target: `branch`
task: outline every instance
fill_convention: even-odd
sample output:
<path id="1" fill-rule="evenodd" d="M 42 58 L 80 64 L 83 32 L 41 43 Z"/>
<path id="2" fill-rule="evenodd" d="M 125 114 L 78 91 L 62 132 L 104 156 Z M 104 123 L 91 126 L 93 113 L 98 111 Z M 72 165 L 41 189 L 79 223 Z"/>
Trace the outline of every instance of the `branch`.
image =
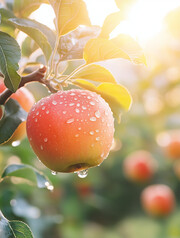
<path id="1" fill-rule="evenodd" d="M 20 88 L 26 85 L 27 83 L 32 82 L 39 82 L 47 86 L 50 91 L 54 93 L 56 90 L 51 87 L 53 86 L 50 86 L 49 81 L 47 81 L 44 77 L 47 69 L 46 66 L 42 66 L 44 67 L 40 68 L 36 71 L 26 76 L 23 76 L 21 79 L 21 83 L 20 81 L 19 88 Z M 4 105 L 9 98 L 13 93 L 13 92 L 8 89 L 5 89 L 0 95 L 0 105 Z"/>

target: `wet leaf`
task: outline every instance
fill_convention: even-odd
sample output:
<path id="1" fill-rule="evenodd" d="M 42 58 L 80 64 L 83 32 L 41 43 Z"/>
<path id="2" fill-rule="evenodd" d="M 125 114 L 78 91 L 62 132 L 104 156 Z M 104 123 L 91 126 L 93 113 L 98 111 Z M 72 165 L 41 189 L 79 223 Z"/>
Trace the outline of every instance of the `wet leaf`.
<path id="1" fill-rule="evenodd" d="M 110 73 L 110 71 L 103 67 L 99 65 L 95 64 L 89 64 L 87 65 L 86 65 L 74 74 L 72 78 L 81 79 L 86 79 L 99 82 L 107 82 L 116 83 L 114 76 Z"/>
<path id="2" fill-rule="evenodd" d="M 122 58 L 130 60 L 129 56 L 115 44 L 111 41 L 107 39 L 99 38 L 95 38 L 97 39 L 93 39 L 89 40 L 84 49 L 84 59 L 85 59 L 87 64 L 100 61 L 116 58 Z"/>
<path id="3" fill-rule="evenodd" d="M 2 32 L 0 32 L 0 71 L 3 73 L 4 77 L 4 82 L 7 88 L 14 92 L 16 91 L 19 85 L 21 78 L 17 71 L 19 68 L 18 63 L 21 57 L 20 48 L 18 44 L 15 39 L 6 33 Z"/>
<path id="4" fill-rule="evenodd" d="M 86 7 L 86 5 L 83 0 L 49 0 L 49 1 L 53 8 L 57 19 L 57 25 L 58 31 L 60 36 L 64 35 L 71 31 L 72 31 L 78 27 L 80 25 L 91 25 L 90 21 Z"/>
<path id="5" fill-rule="evenodd" d="M 34 237 L 28 225 L 23 222 L 19 221 L 8 221 L 4 216 L 0 210 L 0 237 L 3 238 L 32 238 Z"/>
<path id="6" fill-rule="evenodd" d="M 95 38 L 99 35 L 100 31 L 100 27 L 96 26 L 88 27 L 89 26 L 85 26 L 83 27 L 79 27 L 75 30 L 69 33 L 64 36 L 60 37 L 59 48 L 58 46 L 58 51 L 61 56 L 61 60 L 84 59 L 83 58 L 83 51 L 86 44 L 90 39 Z"/>
<path id="7" fill-rule="evenodd" d="M 8 177 L 16 177 L 25 179 L 29 181 L 34 185 L 35 185 L 40 188 L 47 188 L 50 186 L 52 186 L 50 181 L 49 181 L 47 177 L 37 170 L 31 166 L 30 165 L 20 164 L 14 164 L 10 165 L 6 168 L 5 169 L 2 175 L 2 179 L 4 179 Z"/>
<path id="8" fill-rule="evenodd" d="M 123 110 L 127 111 L 130 109 L 132 102 L 132 98 L 130 94 L 126 88 L 121 85 L 117 84 L 109 83 L 103 83 L 98 86 L 96 86 L 93 84 L 87 81 L 83 80 L 77 80 L 74 82 L 72 82 L 76 85 L 80 87 L 88 90 L 93 91 L 101 95 L 104 99 L 109 105 L 110 106 L 115 118 L 119 121 L 120 121 L 120 117 Z"/>
<path id="9" fill-rule="evenodd" d="M 28 19 L 17 18 L 13 18 L 9 20 L 14 26 L 28 35 L 35 41 L 42 50 L 47 60 L 48 60 L 54 47 L 55 39 L 55 35 L 53 31 L 51 29 L 44 25 L 36 21 Z"/>
<path id="10" fill-rule="evenodd" d="M 9 99 L 5 105 L 4 113 L 3 117 L 0 121 L 0 144 L 2 144 L 8 141 L 11 137 L 17 128 L 21 123 L 21 122 L 25 121 L 27 116 L 27 112 L 24 111 L 16 100 L 10 99 Z"/>

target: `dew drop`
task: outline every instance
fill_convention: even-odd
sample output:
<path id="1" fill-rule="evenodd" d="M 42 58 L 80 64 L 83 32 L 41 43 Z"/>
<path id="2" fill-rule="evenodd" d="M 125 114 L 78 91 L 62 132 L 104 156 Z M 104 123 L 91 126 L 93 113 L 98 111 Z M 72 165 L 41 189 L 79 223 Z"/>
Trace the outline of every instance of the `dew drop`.
<path id="1" fill-rule="evenodd" d="M 79 127 L 78 130 L 81 130 L 81 127 Z"/>
<path id="2" fill-rule="evenodd" d="M 32 111 L 35 111 L 35 108 L 33 108 Z"/>
<path id="3" fill-rule="evenodd" d="M 99 118 L 100 118 L 101 115 L 99 111 L 96 111 L 95 114 L 96 117 Z"/>
<path id="4" fill-rule="evenodd" d="M 90 103 L 91 105 L 95 105 L 95 102 L 91 101 Z"/>
<path id="5" fill-rule="evenodd" d="M 79 134 L 76 134 L 75 137 L 79 137 Z"/>
<path id="6" fill-rule="evenodd" d="M 79 178 L 86 178 L 88 174 L 88 169 L 84 169 L 86 170 L 83 170 L 76 172 Z"/>
<path id="7" fill-rule="evenodd" d="M 89 96 L 86 97 L 89 99 L 91 99 L 91 97 Z"/>
<path id="8" fill-rule="evenodd" d="M 44 138 L 44 142 L 47 142 L 49 140 L 46 138 Z"/>
<path id="9" fill-rule="evenodd" d="M 51 171 L 52 176 L 53 175 L 57 175 L 57 172 L 55 171 Z"/>
<path id="10" fill-rule="evenodd" d="M 73 96 L 77 95 L 74 93 L 69 94 L 72 96 Z"/>
<path id="11" fill-rule="evenodd" d="M 11 145 L 14 147 L 16 147 L 20 145 L 21 141 L 19 140 L 15 141 L 13 141 Z M 32 138 L 31 139 L 32 141 Z"/>
<path id="12" fill-rule="evenodd" d="M 85 110 L 88 108 L 84 106 L 83 107 L 82 105 L 82 109 Z"/>
<path id="13" fill-rule="evenodd" d="M 49 114 L 49 111 L 47 109 L 46 114 Z"/>
<path id="14" fill-rule="evenodd" d="M 42 145 L 40 146 L 41 150 L 43 150 L 43 146 Z"/>
<path id="15" fill-rule="evenodd" d="M 96 117 L 92 117 L 91 116 L 90 121 L 96 121 Z"/>
<path id="16" fill-rule="evenodd" d="M 72 118 L 66 121 L 68 122 L 65 122 L 69 124 L 74 122 L 74 118 Z"/>
<path id="17" fill-rule="evenodd" d="M 42 102 L 41 104 L 43 107 L 44 103 L 44 102 Z"/>
<path id="18" fill-rule="evenodd" d="M 59 104 L 63 104 L 63 102 L 59 102 Z"/>
<path id="19" fill-rule="evenodd" d="M 73 106 L 74 104 L 75 103 L 70 103 L 69 106 Z"/>
<path id="20" fill-rule="evenodd" d="M 63 110 L 63 114 L 66 114 L 68 112 L 64 111 Z"/>
<path id="21" fill-rule="evenodd" d="M 43 105 L 42 110 L 45 110 L 45 106 L 44 107 Z"/>
<path id="22" fill-rule="evenodd" d="M 73 99 L 76 101 L 79 99 L 75 98 Z"/>
<path id="23" fill-rule="evenodd" d="M 94 131 L 90 131 L 90 135 L 94 135 Z"/>
<path id="24" fill-rule="evenodd" d="M 54 105 L 57 105 L 57 102 L 56 101 L 52 101 L 53 106 Z"/>
<path id="25" fill-rule="evenodd" d="M 37 111 L 36 115 L 39 115 L 39 111 Z"/>
<path id="26" fill-rule="evenodd" d="M 100 139 L 100 137 L 96 137 L 96 141 L 99 141 Z"/>
<path id="27" fill-rule="evenodd" d="M 55 188 L 51 185 L 50 184 L 47 180 L 45 183 L 46 188 L 51 191 Z"/>
<path id="28" fill-rule="evenodd" d="M 77 107 L 80 107 L 80 103 L 77 103 Z"/>
<path id="29" fill-rule="evenodd" d="M 80 110 L 76 108 L 75 110 L 77 114 L 78 112 L 79 114 Z"/>
<path id="30" fill-rule="evenodd" d="M 36 117 L 35 120 L 36 123 L 38 121 Z"/>
<path id="31" fill-rule="evenodd" d="M 94 131 L 96 131 L 98 134 L 99 130 L 98 129 Z"/>

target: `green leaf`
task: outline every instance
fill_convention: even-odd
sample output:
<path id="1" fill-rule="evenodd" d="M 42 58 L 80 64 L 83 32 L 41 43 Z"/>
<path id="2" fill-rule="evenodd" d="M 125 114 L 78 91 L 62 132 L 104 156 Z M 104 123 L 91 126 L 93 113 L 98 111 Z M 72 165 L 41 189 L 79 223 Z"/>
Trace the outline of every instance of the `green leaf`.
<path id="1" fill-rule="evenodd" d="M 19 221 L 8 221 L 4 216 L 0 210 L 0 237 L 3 238 L 32 238 L 34 237 L 28 225 L 23 222 Z"/>
<path id="2" fill-rule="evenodd" d="M 110 33 L 117 27 L 124 18 L 123 14 L 121 14 L 123 13 L 119 11 L 117 12 L 111 13 L 111 14 L 107 16 L 103 24 L 101 32 L 100 37 L 105 38 L 109 38 Z"/>
<path id="3" fill-rule="evenodd" d="M 116 83 L 115 79 L 112 74 L 111 74 L 109 70 L 108 70 L 102 66 L 95 64 L 88 64 L 83 67 L 74 74 L 73 74 L 72 78 L 79 79 L 85 79 L 100 82 L 107 82 Z"/>
<path id="4" fill-rule="evenodd" d="M 22 55 L 26 57 L 29 57 L 34 51 L 38 49 L 38 46 L 32 38 L 28 37 L 26 37 L 22 44 L 21 49 L 22 51 Z"/>
<path id="5" fill-rule="evenodd" d="M 17 72 L 16 72 L 19 68 L 18 63 L 21 57 L 20 48 L 18 44 L 15 39 L 6 33 L 2 32 L 0 32 L 0 71 L 3 73 L 4 77 L 4 82 L 7 88 L 14 92 L 16 91 L 19 85 L 21 78 Z"/>
<path id="6" fill-rule="evenodd" d="M 129 55 L 129 56 L 134 63 L 138 63 L 140 64 L 142 63 L 146 65 L 146 59 L 144 55 L 143 51 L 139 44 L 131 37 L 129 35 L 121 34 L 116 37 L 110 40 L 113 42 L 113 43 Z"/>
<path id="7" fill-rule="evenodd" d="M 25 121 L 27 116 L 27 112 L 24 111 L 16 100 L 10 99 L 9 99 L 5 105 L 5 108 L 3 117 L 0 121 L 0 144 L 2 144 L 8 141 L 11 137 L 17 128 L 21 123 L 21 122 Z"/>
<path id="8" fill-rule="evenodd" d="M 48 3 L 48 0 L 19 0 L 21 1 L 17 0 L 14 0 L 13 10 L 15 14 L 19 17 L 28 17 L 31 13 L 39 8 L 42 3 Z"/>
<path id="9" fill-rule="evenodd" d="M 37 170 L 31 166 L 30 165 L 20 164 L 11 164 L 13 165 L 9 165 L 4 171 L 2 175 L 2 179 L 4 179 L 11 176 L 16 177 L 17 177 L 25 179 L 29 181 L 34 185 L 35 185 L 40 188 L 53 188 L 53 187 L 51 183 L 48 179 L 47 177 Z"/>
<path id="10" fill-rule="evenodd" d="M 123 110 L 128 111 L 130 108 L 132 103 L 132 99 L 130 94 L 126 88 L 121 85 L 117 84 L 109 83 L 103 83 L 98 86 L 96 86 L 93 84 L 87 81 L 81 79 L 73 82 L 73 84 L 74 84 L 80 87 L 88 90 L 93 91 L 101 95 L 101 96 L 109 105 L 110 106 L 115 118 L 120 122 L 120 117 Z"/>
<path id="11" fill-rule="evenodd" d="M 95 38 L 99 35 L 100 31 L 100 27 L 96 26 L 88 27 L 89 26 L 85 26 L 83 27 L 79 27 L 75 30 L 69 33 L 64 36 L 60 37 L 59 48 L 58 46 L 58 51 L 61 56 L 61 60 L 63 61 L 63 60 L 82 59 L 83 57 L 83 51 L 86 44 L 90 39 Z"/>
<path id="12" fill-rule="evenodd" d="M 84 49 L 84 59 L 85 59 L 87 64 L 100 61 L 116 58 L 122 58 L 130 60 L 129 56 L 122 50 L 111 41 L 107 39 L 99 38 L 95 38 L 97 39 L 93 39 L 89 40 Z"/>
<path id="13" fill-rule="evenodd" d="M 13 18 L 9 20 L 13 25 L 31 37 L 38 45 L 42 50 L 47 60 L 49 59 L 53 48 L 54 48 L 55 39 L 55 35 L 53 31 L 51 29 L 44 25 L 34 20 L 18 18 Z"/>
<path id="14" fill-rule="evenodd" d="M 12 11 L 8 10 L 4 8 L 0 8 L 0 13 L 1 19 L 0 30 L 9 34 L 13 36 L 14 36 L 14 31 L 15 27 L 11 25 L 8 21 L 9 18 L 13 18 L 15 17 Z"/>
<path id="15" fill-rule="evenodd" d="M 91 25 L 90 21 L 86 7 L 86 5 L 83 0 L 49 0 L 49 1 L 53 8 L 56 16 L 58 33 L 59 33 L 60 36 L 64 35 L 71 31 L 72 31 L 78 27 L 80 25 Z"/>

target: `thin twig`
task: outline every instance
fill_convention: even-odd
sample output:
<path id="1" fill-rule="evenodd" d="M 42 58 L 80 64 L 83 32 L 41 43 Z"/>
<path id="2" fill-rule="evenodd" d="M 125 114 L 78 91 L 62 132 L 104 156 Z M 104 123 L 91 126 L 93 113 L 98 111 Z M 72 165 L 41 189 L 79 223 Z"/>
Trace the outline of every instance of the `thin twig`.
<path id="1" fill-rule="evenodd" d="M 19 88 L 20 88 L 24 86 L 28 83 L 31 82 L 39 82 L 47 86 L 50 91 L 54 93 L 56 91 L 44 77 L 47 69 L 45 65 L 34 72 L 26 76 L 23 76 L 21 79 L 21 83 L 20 81 Z M 9 98 L 13 93 L 13 92 L 8 89 L 5 89 L 0 95 L 0 105 L 4 105 Z"/>

